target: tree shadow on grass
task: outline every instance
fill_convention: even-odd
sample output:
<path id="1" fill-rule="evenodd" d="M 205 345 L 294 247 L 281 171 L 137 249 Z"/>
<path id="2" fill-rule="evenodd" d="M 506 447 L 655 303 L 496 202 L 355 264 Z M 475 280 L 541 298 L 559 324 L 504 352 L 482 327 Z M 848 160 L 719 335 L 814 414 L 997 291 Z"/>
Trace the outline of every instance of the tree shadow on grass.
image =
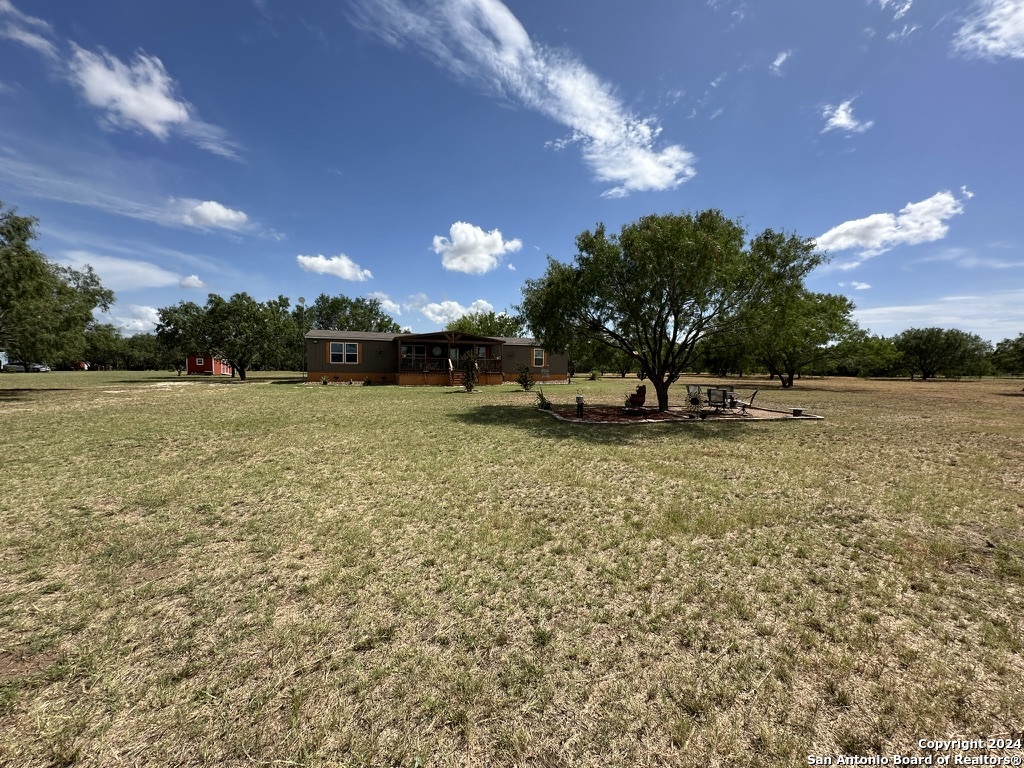
<path id="1" fill-rule="evenodd" d="M 77 391 L 72 388 L 9 388 L 5 389 L 0 389 L 0 400 L 4 401 L 23 400 L 27 400 L 33 395 L 37 395 L 52 392 L 62 392 Z"/>
<path id="2" fill-rule="evenodd" d="M 602 444 L 618 444 L 650 439 L 659 440 L 669 436 L 677 437 L 680 441 L 696 441 L 721 438 L 742 438 L 754 425 L 749 422 L 739 422 L 684 420 L 634 424 L 617 424 L 583 423 L 561 421 L 534 407 L 510 405 L 480 405 L 469 410 L 452 415 L 453 419 L 469 426 L 496 427 L 512 427 L 524 430 L 533 436 L 549 438 L 553 440 L 571 440 Z"/>

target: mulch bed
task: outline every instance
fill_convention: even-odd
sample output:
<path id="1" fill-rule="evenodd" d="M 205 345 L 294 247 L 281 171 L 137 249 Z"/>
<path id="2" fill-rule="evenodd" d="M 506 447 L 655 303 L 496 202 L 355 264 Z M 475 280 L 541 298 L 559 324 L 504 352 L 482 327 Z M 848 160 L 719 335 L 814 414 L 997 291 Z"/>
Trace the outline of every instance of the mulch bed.
<path id="1" fill-rule="evenodd" d="M 745 414 L 740 409 L 719 411 L 712 409 L 704 409 L 698 414 L 690 409 L 672 408 L 663 412 L 651 407 L 635 408 L 607 405 L 585 405 L 583 419 L 577 418 L 575 406 L 556 406 L 549 413 L 557 419 L 568 422 L 602 424 L 628 424 L 688 421 L 742 421 L 765 420 L 815 420 L 823 417 L 805 413 L 795 417 L 791 411 L 777 411 L 753 407 L 748 407 Z"/>

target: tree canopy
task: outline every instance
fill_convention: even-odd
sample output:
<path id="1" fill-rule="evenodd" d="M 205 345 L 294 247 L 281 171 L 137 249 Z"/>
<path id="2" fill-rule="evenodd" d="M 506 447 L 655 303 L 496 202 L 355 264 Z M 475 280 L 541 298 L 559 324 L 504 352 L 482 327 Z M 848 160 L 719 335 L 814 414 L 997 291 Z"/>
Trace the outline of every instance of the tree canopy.
<path id="1" fill-rule="evenodd" d="M 371 299 L 360 297 L 353 299 L 343 295 L 333 296 L 322 294 L 304 311 L 311 328 L 322 330 L 337 330 L 398 333 L 402 330 L 396 321 L 381 308 L 381 302 L 377 299 Z"/>
<path id="2" fill-rule="evenodd" d="M 525 324 L 519 316 L 490 311 L 488 312 L 471 312 L 447 323 L 445 330 L 490 337 L 522 337 L 525 332 Z"/>
<path id="3" fill-rule="evenodd" d="M 812 240 L 768 229 L 748 242 L 744 226 L 714 209 L 695 213 L 652 215 L 623 226 L 618 236 L 608 234 L 601 223 L 576 238 L 577 253 L 573 264 L 564 264 L 549 257 L 545 276 L 525 282 L 521 312 L 535 335 L 549 348 L 565 349 L 577 338 L 588 338 L 623 352 L 635 359 L 657 393 L 659 410 L 668 409 L 668 390 L 691 360 L 698 342 L 744 326 L 751 314 L 800 284 L 807 273 L 824 260 Z"/>
<path id="4" fill-rule="evenodd" d="M 81 270 L 53 263 L 29 245 L 36 237 L 36 219 L 17 215 L 16 210 L 6 208 L 0 200 L 0 348 L 4 348 L 12 359 L 53 362 L 80 358 L 85 349 L 87 330 L 95 324 L 93 313 L 95 309 L 107 310 L 114 301 L 114 293 L 105 288 L 91 267 L 87 265 Z"/>
<path id="5" fill-rule="evenodd" d="M 894 337 L 894 345 L 902 353 L 904 362 L 911 372 L 911 378 L 918 372 L 922 379 L 934 378 L 939 372 L 948 377 L 980 374 L 984 369 L 984 364 L 992 346 L 979 336 L 956 329 L 930 328 L 910 328 Z"/>

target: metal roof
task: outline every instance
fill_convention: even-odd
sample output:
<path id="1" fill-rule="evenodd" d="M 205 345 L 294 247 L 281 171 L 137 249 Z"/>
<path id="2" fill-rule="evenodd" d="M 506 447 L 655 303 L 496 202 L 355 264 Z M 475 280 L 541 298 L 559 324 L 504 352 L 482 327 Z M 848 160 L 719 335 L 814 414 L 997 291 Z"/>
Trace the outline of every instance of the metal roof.
<path id="1" fill-rule="evenodd" d="M 327 330 L 313 329 L 306 333 L 305 338 L 363 341 L 381 341 L 386 342 L 398 339 L 406 339 L 415 340 L 419 338 L 426 338 L 442 336 L 449 332 L 441 331 L 419 334 L 374 332 Z M 494 337 L 478 336 L 460 333 L 460 336 L 470 339 L 490 340 L 517 346 L 537 346 L 538 342 L 533 338 L 513 337 Z"/>

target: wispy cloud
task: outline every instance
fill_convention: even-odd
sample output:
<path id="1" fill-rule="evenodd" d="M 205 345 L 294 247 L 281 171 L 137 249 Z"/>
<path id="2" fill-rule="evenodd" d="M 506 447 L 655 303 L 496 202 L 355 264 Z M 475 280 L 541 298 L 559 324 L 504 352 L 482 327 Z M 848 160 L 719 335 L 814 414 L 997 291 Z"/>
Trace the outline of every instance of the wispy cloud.
<path id="1" fill-rule="evenodd" d="M 373 278 L 372 274 L 369 270 L 363 269 L 344 253 L 330 257 L 319 255 L 312 256 L 304 255 L 299 255 L 295 258 L 300 267 L 305 271 L 321 274 L 330 274 L 345 280 L 361 282 Z"/>
<path id="2" fill-rule="evenodd" d="M 880 254 L 900 245 L 911 245 L 936 241 L 945 237 L 949 228 L 947 222 L 950 218 L 963 212 L 963 204 L 950 191 L 942 191 L 925 200 L 907 204 L 897 213 L 878 213 L 859 219 L 847 221 L 831 229 L 816 239 L 818 248 L 833 251 L 859 249 L 858 260 L 837 265 L 842 269 L 854 268 L 870 257 Z"/>
<path id="3" fill-rule="evenodd" d="M 825 105 L 822 109 L 822 117 L 827 121 L 820 133 L 837 130 L 849 133 L 862 133 L 873 126 L 874 121 L 860 121 L 853 115 L 852 106 L 853 99 L 849 99 L 837 105 Z"/>
<path id="4" fill-rule="evenodd" d="M 855 290 L 867 290 L 871 288 L 871 285 L 867 283 L 856 281 L 851 281 L 850 283 L 840 282 L 837 284 L 841 287 L 845 287 L 849 286 Z"/>
<path id="5" fill-rule="evenodd" d="M 496 268 L 505 254 L 520 251 L 523 242 L 517 238 L 505 242 L 500 230 L 496 229 L 486 232 L 480 227 L 464 222 L 459 221 L 450 226 L 449 237 L 433 236 L 433 251 L 442 256 L 442 264 L 446 270 L 474 274 L 483 274 Z"/>
<path id="6" fill-rule="evenodd" d="M 890 336 L 912 327 L 936 327 L 955 328 L 977 334 L 984 338 L 994 342 L 1010 337 L 1016 337 L 1024 325 L 1024 289 L 975 295 L 945 296 L 914 304 L 894 305 L 855 309 L 853 315 L 859 324 L 877 334 Z"/>
<path id="7" fill-rule="evenodd" d="M 199 119 L 193 106 L 176 95 L 177 85 L 167 72 L 160 58 L 140 52 L 127 64 L 105 50 L 95 53 L 72 44 L 73 54 L 68 66 L 72 82 L 79 87 L 88 103 L 102 110 L 107 124 L 123 129 L 144 131 L 161 140 L 165 140 L 173 134 L 184 136 L 206 150 L 228 158 L 238 158 L 237 145 L 230 141 L 223 129 L 206 123 Z"/>
<path id="8" fill-rule="evenodd" d="M 50 39 L 52 35 L 52 28 L 48 22 L 21 12 L 8 0 L 0 0 L 0 19 L 4 20 L 0 25 L 0 37 L 13 40 L 31 48 L 51 60 L 56 61 L 60 58 L 57 47 Z"/>
<path id="9" fill-rule="evenodd" d="M 578 145 L 598 180 L 613 184 L 603 195 L 618 198 L 634 192 L 672 190 L 694 175 L 695 156 L 678 145 L 657 146 L 662 129 L 654 117 L 641 118 L 628 111 L 614 94 L 614 90 L 568 52 L 551 50 L 533 42 L 516 17 L 499 0 L 444 0 L 414 8 L 404 0 L 359 0 L 354 24 L 396 47 L 414 46 L 460 79 L 482 85 L 485 89 L 544 114 L 572 131 L 568 140 Z"/>
<path id="10" fill-rule="evenodd" d="M 891 32 L 886 36 L 889 41 L 900 42 L 904 40 L 920 28 L 920 25 L 904 25 L 900 30 Z"/>
<path id="11" fill-rule="evenodd" d="M 913 4 L 913 0 L 878 0 L 879 4 L 882 9 L 891 9 L 894 15 L 893 18 L 897 21 L 908 13 Z"/>
<path id="12" fill-rule="evenodd" d="M 1012 58 L 1024 58 L 1024 3 L 1019 0 L 981 0 L 975 3 L 972 15 L 967 18 L 954 40 L 954 48 L 968 56 L 991 58 L 1007 57 Z"/>
<path id="13" fill-rule="evenodd" d="M 788 50 L 779 53 L 771 64 L 769 68 L 772 73 L 778 76 L 782 76 L 782 69 L 784 64 L 789 60 L 792 55 L 792 50 Z"/>
<path id="14" fill-rule="evenodd" d="M 63 252 L 60 261 L 79 270 L 87 264 L 93 268 L 106 287 L 116 292 L 150 288 L 158 288 L 179 285 L 184 277 L 152 263 L 136 259 L 127 259 L 81 250 L 69 250 Z"/>

